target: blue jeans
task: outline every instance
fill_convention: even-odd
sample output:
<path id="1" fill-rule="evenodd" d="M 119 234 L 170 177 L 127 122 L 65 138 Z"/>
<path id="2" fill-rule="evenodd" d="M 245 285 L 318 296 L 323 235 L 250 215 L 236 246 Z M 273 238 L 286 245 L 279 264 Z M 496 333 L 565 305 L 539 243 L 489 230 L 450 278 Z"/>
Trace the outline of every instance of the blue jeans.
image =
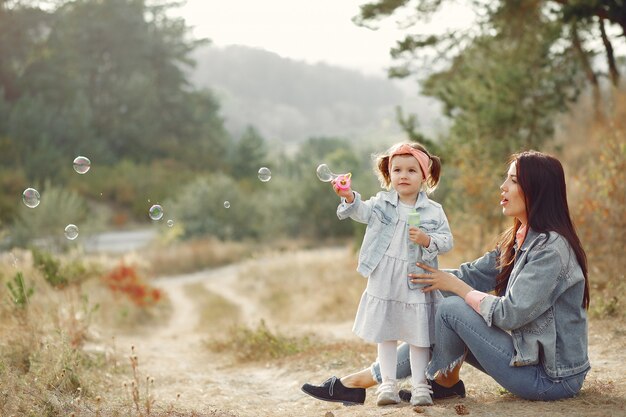
<path id="1" fill-rule="evenodd" d="M 496 327 L 488 327 L 484 319 L 459 297 L 453 296 L 443 300 L 437 311 L 435 329 L 435 346 L 430 364 L 427 369 L 427 374 L 431 375 L 451 368 L 466 354 L 465 361 L 494 378 L 500 385 L 515 395 L 528 400 L 556 400 L 573 397 L 579 392 L 583 384 L 587 371 L 569 377 L 556 379 L 548 377 L 541 364 L 513 367 L 509 365 L 514 352 L 512 337 L 506 332 Z M 404 378 L 410 376 L 409 347 L 406 343 L 398 347 L 397 378 Z M 372 375 L 376 381 L 381 382 L 378 362 L 371 366 Z"/>

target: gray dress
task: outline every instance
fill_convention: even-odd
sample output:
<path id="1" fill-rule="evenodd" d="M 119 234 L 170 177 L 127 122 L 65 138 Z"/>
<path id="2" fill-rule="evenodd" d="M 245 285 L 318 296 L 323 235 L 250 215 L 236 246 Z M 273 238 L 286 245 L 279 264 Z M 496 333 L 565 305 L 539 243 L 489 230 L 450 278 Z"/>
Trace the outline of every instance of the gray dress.
<path id="1" fill-rule="evenodd" d="M 376 343 L 385 341 L 398 340 L 420 347 L 430 347 L 434 339 L 434 316 L 438 303 L 443 297 L 439 291 L 424 293 L 419 289 L 410 289 L 408 285 L 408 245 L 411 244 L 408 233 L 407 216 L 412 207 L 400 203 L 398 207 L 399 213 L 399 219 L 390 245 L 379 264 L 373 271 L 368 279 L 367 287 L 362 295 L 353 327 L 353 332 L 366 341 Z"/>

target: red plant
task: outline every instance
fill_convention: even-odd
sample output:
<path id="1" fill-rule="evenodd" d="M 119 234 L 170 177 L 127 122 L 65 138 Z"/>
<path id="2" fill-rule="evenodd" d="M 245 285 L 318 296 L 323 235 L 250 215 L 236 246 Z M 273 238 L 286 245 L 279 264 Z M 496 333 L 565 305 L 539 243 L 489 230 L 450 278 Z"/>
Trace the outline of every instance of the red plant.
<path id="1" fill-rule="evenodd" d="M 140 307 L 146 307 L 156 304 L 162 298 L 162 294 L 160 290 L 149 285 L 137 272 L 136 268 L 132 266 L 127 266 L 122 262 L 110 272 L 101 278 L 112 292 L 126 295 L 134 304 Z"/>

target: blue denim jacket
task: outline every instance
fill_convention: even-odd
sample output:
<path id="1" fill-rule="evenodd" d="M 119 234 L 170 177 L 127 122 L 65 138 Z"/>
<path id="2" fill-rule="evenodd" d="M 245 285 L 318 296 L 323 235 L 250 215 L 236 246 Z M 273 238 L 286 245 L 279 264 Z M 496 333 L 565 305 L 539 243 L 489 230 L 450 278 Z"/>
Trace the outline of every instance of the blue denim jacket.
<path id="1" fill-rule="evenodd" d="M 369 276 L 382 259 L 392 240 L 399 218 L 398 210 L 399 198 L 395 190 L 378 192 L 375 196 L 366 201 L 362 200 L 359 193 L 354 192 L 355 199 L 350 205 L 343 198 L 337 209 L 337 216 L 342 220 L 349 217 L 356 221 L 367 224 L 365 235 L 360 250 L 357 271 L 365 277 Z M 420 192 L 414 208 L 420 215 L 420 229 L 430 236 L 431 240 L 429 247 L 423 247 L 410 242 L 409 247 L 409 273 L 423 273 L 422 269 L 416 266 L 415 262 L 420 261 L 436 268 L 438 267 L 437 254 L 449 251 L 453 245 L 453 239 L 447 219 L 440 204 L 429 199 L 425 192 Z M 407 275 L 407 282 L 410 288 L 418 288 L 424 285 L 410 283 Z"/>
<path id="2" fill-rule="evenodd" d="M 587 314 L 582 305 L 584 290 L 584 276 L 574 253 L 566 239 L 556 232 L 538 233 L 529 229 L 521 248 L 516 252 L 514 264 L 504 296 L 489 295 L 480 302 L 480 313 L 489 326 L 494 325 L 511 333 L 515 349 L 515 353 L 510 362 L 511 366 L 542 364 L 548 376 L 555 378 L 567 377 L 586 371 L 590 368 L 588 353 Z M 495 250 L 470 263 L 465 263 L 457 270 L 447 270 L 477 290 L 485 292 L 492 291 L 495 287 L 497 273 L 496 260 L 500 253 Z"/>

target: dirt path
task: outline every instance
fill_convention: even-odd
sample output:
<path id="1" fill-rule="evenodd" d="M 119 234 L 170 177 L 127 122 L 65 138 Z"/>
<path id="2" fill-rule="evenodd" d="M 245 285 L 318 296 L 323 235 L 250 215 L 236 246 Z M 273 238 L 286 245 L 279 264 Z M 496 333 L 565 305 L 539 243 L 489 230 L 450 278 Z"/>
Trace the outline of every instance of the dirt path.
<path id="1" fill-rule="evenodd" d="M 244 322 L 257 323 L 263 309 L 237 288 L 238 274 L 244 263 L 181 276 L 161 278 L 154 283 L 168 293 L 173 310 L 168 322 L 148 333 L 117 336 L 117 350 L 134 345 L 138 354 L 141 374 L 155 378 L 153 394 L 158 404 L 165 407 L 173 403 L 176 409 L 203 410 L 206 415 L 221 416 L 331 416 L 355 417 L 360 416 L 413 416 L 417 413 L 407 404 L 383 408 L 375 407 L 373 389 L 369 390 L 365 406 L 344 407 L 340 404 L 316 401 L 300 392 L 302 382 L 320 382 L 333 374 L 341 375 L 355 370 L 354 365 L 327 367 L 322 358 L 310 357 L 308 361 L 297 363 L 301 358 L 263 363 L 236 365 L 227 357 L 211 353 L 203 343 L 207 335 L 196 330 L 199 318 L 194 302 L 184 290 L 187 285 L 202 283 L 208 290 L 216 292 L 240 308 Z M 468 388 L 467 399 L 442 401 L 424 410 L 424 415 L 437 416 L 456 415 L 455 405 L 462 403 L 472 415 L 515 416 L 555 415 L 570 416 L 626 416 L 624 402 L 626 383 L 623 375 L 626 368 L 626 339 L 622 323 L 592 322 L 590 338 L 590 355 L 593 367 L 582 393 L 577 399 L 552 403 L 539 403 L 520 400 L 508 394 L 501 394 L 495 382 L 469 366 L 463 368 L 462 374 Z M 310 326 L 321 335 L 334 338 L 342 335 L 351 340 L 350 323 L 337 323 L 330 326 Z M 286 263 L 294 254 L 283 254 Z"/>

